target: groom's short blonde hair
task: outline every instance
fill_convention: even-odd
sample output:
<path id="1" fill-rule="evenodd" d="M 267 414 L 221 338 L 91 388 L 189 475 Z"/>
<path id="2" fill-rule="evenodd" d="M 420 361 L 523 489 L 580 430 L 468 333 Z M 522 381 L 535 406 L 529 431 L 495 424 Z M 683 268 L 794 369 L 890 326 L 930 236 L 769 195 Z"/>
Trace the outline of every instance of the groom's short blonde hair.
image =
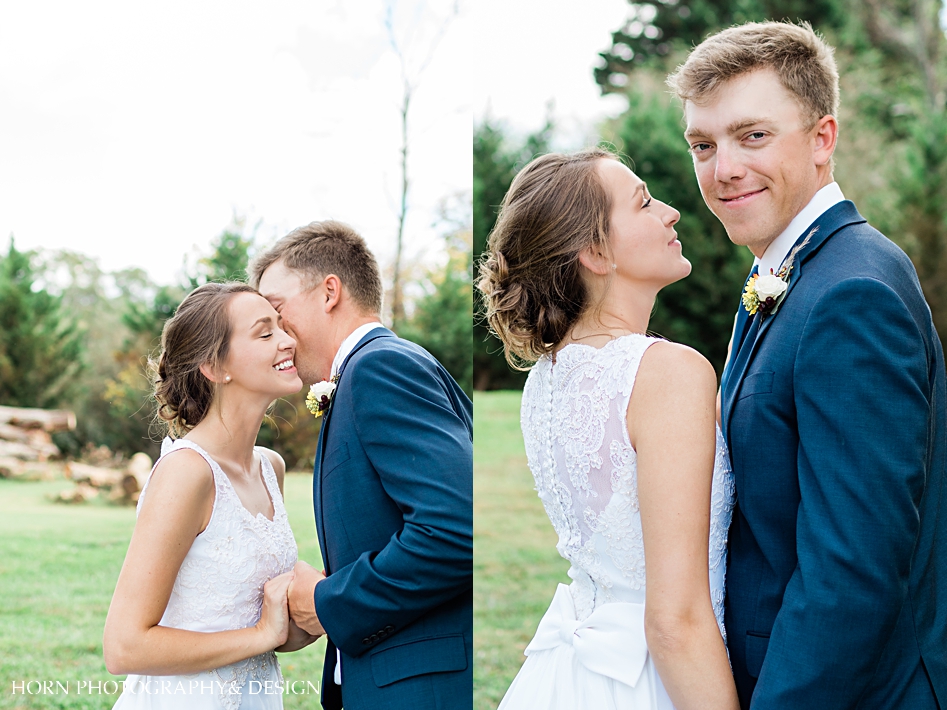
<path id="1" fill-rule="evenodd" d="M 382 307 L 383 291 L 380 271 L 376 260 L 363 238 L 349 225 L 336 221 L 329 220 L 312 223 L 294 230 L 252 260 L 248 268 L 250 285 L 257 290 L 266 268 L 281 260 L 287 268 L 301 273 L 304 281 L 310 289 L 316 287 L 327 275 L 335 274 L 356 304 L 365 315 L 380 315 Z"/>
<path id="2" fill-rule="evenodd" d="M 668 77 L 667 83 L 684 103 L 691 101 L 698 104 L 711 99 L 720 86 L 732 79 L 755 70 L 772 69 L 782 84 L 800 103 L 808 130 L 824 115 L 837 116 L 839 99 L 838 74 L 832 48 L 805 22 L 798 25 L 786 22 L 746 23 L 726 29 L 706 39 L 691 52 L 684 64 Z"/>

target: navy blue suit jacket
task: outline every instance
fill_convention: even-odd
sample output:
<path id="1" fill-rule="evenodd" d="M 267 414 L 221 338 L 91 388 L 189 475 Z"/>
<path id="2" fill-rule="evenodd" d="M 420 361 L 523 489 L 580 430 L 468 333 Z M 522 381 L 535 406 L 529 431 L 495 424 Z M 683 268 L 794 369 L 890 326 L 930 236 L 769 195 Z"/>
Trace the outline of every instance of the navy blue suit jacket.
<path id="1" fill-rule="evenodd" d="M 472 403 L 443 367 L 423 349 L 381 328 L 367 333 L 342 365 L 338 385 L 320 433 L 314 473 L 314 508 L 317 532 L 328 577 L 315 587 L 315 608 L 329 639 L 323 680 L 322 703 L 327 710 L 345 706 L 346 710 L 366 708 L 464 708 L 472 707 Z M 342 693 L 332 681 L 337 648 L 342 652 Z"/>
<path id="2" fill-rule="evenodd" d="M 805 233 L 810 242 L 798 253 L 785 300 L 774 315 L 750 318 L 741 347 L 742 318 L 738 319 L 731 356 L 722 381 L 722 422 L 731 453 L 737 496 L 729 537 L 726 618 L 729 650 L 742 708 L 913 708 L 947 708 L 947 529 L 945 377 L 942 347 L 911 262 L 901 250 L 865 222 L 849 200 L 829 208 Z"/>

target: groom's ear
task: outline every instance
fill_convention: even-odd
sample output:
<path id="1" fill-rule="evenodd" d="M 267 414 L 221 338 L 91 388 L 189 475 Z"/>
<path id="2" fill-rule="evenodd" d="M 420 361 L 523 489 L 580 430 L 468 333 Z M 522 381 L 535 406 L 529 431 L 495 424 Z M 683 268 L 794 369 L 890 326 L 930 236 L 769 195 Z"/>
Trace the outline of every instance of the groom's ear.
<path id="1" fill-rule="evenodd" d="M 342 292 L 342 283 L 338 276 L 334 274 L 330 274 L 324 278 L 322 284 L 323 288 L 322 301 L 324 312 L 328 313 L 338 306 L 341 300 Z"/>
<path id="2" fill-rule="evenodd" d="M 579 253 L 579 261 L 583 266 L 596 275 L 605 276 L 611 271 L 611 260 L 604 251 L 601 245 L 593 244 L 582 249 Z"/>
<path id="3" fill-rule="evenodd" d="M 837 143 L 838 131 L 838 123 L 835 117 L 830 115 L 826 115 L 821 118 L 812 129 L 813 149 L 813 154 L 815 165 L 818 166 L 829 164 L 831 160 Z"/>

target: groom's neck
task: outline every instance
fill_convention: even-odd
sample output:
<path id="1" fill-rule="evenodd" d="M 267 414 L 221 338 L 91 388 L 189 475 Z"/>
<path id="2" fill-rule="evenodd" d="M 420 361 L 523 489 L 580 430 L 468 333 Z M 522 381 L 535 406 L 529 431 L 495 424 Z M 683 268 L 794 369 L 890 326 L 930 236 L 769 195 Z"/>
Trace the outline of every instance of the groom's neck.
<path id="1" fill-rule="evenodd" d="M 349 314 L 341 315 L 338 321 L 333 324 L 331 336 L 332 347 L 330 356 L 325 366 L 326 376 L 327 380 L 331 372 L 332 363 L 343 343 L 354 331 L 363 325 L 381 321 L 380 316 L 372 314 L 365 314 L 361 312 L 354 312 Z"/>

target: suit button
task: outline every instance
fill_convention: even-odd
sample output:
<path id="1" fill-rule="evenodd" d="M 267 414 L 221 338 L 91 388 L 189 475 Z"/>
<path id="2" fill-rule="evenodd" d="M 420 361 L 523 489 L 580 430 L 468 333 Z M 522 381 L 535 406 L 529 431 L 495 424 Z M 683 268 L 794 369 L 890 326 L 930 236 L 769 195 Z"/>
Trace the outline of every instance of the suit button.
<path id="1" fill-rule="evenodd" d="M 377 634 L 372 634 L 370 637 L 371 642 L 374 643 L 378 641 L 378 637 Z"/>
<path id="2" fill-rule="evenodd" d="M 368 637 L 361 639 L 361 643 L 364 645 L 368 645 L 372 642 L 371 641 Z"/>
<path id="3" fill-rule="evenodd" d="M 390 625 L 387 625 L 384 630 L 388 633 L 390 633 L 394 631 L 394 627 Z"/>
<path id="4" fill-rule="evenodd" d="M 383 629 L 377 632 L 379 639 L 383 639 L 387 637 L 388 633 L 388 632 Z"/>

